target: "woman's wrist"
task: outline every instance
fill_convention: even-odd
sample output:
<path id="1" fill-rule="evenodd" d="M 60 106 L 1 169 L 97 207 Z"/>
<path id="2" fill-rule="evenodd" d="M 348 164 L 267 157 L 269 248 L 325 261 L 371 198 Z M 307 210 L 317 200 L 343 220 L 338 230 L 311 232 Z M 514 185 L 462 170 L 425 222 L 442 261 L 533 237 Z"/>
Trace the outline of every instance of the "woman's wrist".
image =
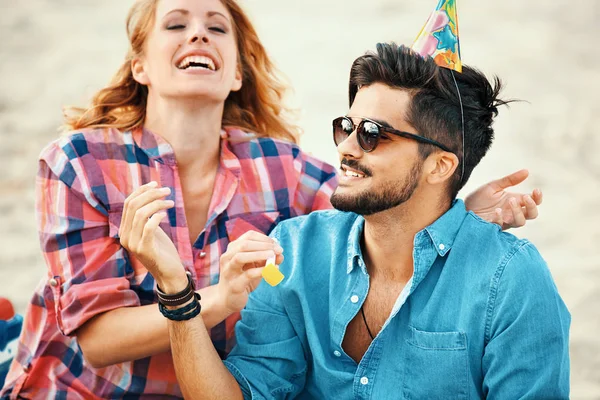
<path id="1" fill-rule="evenodd" d="M 211 328 L 223 321 L 233 313 L 232 311 L 228 310 L 226 300 L 227 292 L 222 290 L 221 284 L 217 283 L 216 285 L 208 286 L 196 292 L 201 293 L 203 300 L 202 316 L 207 327 Z"/>

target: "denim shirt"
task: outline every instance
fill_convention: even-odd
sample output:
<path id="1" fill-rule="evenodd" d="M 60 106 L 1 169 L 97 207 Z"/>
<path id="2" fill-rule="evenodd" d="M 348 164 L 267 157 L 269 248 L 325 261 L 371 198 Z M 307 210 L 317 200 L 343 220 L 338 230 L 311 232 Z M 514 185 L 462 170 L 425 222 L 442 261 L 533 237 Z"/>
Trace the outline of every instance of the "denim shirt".
<path id="1" fill-rule="evenodd" d="M 466 399 L 569 398 L 569 368 L 568 335 L 571 316 L 559 295 L 546 264 L 534 246 L 526 240 L 521 240 L 467 211 L 459 199 L 443 216 L 414 236 L 414 273 L 383 328 L 372 342 L 358 365 L 342 348 L 346 327 L 359 311 L 369 291 L 369 277 L 360 248 L 364 219 L 358 215 L 331 210 L 318 212 L 282 222 L 272 233 L 284 248 L 285 260 L 280 267 L 286 279 L 276 288 L 263 283 L 252 294 L 236 328 L 237 344 L 225 363 L 242 388 L 246 399 L 397 399 L 453 398 Z"/>

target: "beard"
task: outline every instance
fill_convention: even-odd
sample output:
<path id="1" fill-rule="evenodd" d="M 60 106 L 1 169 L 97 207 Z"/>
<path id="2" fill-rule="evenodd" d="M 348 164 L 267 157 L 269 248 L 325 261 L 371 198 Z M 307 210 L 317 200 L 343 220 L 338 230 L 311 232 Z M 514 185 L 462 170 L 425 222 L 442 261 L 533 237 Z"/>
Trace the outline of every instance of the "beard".
<path id="1" fill-rule="evenodd" d="M 364 191 L 354 194 L 339 194 L 336 190 L 331 197 L 330 201 L 334 208 L 341 211 L 352 212 L 364 216 L 375 214 L 395 207 L 409 200 L 412 196 L 419 184 L 419 178 L 422 172 L 423 162 L 417 161 L 413 166 L 410 171 L 404 182 L 396 183 L 386 182 L 381 187 L 368 191 Z"/>

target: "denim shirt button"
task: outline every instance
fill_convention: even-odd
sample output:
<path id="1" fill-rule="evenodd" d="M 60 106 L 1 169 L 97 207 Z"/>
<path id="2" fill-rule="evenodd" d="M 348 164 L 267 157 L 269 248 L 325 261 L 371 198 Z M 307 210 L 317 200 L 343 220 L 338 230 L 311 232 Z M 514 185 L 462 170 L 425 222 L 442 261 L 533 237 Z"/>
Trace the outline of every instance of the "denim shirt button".
<path id="1" fill-rule="evenodd" d="M 369 379 L 367 377 L 363 377 L 360 379 L 360 383 L 363 385 L 367 385 L 369 383 Z"/>
<path id="2" fill-rule="evenodd" d="M 439 248 L 442 252 L 445 248 L 445 245 L 444 244 L 440 244 L 439 247 Z"/>
<path id="3" fill-rule="evenodd" d="M 339 357 L 341 356 L 341 352 L 340 352 L 337 350 L 335 350 L 333 354 L 336 356 L 334 357 Z"/>
<path id="4" fill-rule="evenodd" d="M 359 299 L 357 295 L 353 295 L 350 299 L 352 303 L 356 304 L 357 303 Z"/>

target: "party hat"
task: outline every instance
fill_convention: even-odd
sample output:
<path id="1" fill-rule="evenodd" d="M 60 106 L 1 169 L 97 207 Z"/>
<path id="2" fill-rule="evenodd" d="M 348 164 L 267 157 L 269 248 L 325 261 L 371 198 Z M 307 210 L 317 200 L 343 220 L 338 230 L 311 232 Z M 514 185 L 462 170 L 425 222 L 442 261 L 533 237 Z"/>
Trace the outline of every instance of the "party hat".
<path id="1" fill-rule="evenodd" d="M 412 49 L 424 57 L 431 56 L 439 66 L 462 72 L 462 62 L 461 64 L 456 0 L 439 0 L 439 3 L 425 24 L 412 46 Z"/>

